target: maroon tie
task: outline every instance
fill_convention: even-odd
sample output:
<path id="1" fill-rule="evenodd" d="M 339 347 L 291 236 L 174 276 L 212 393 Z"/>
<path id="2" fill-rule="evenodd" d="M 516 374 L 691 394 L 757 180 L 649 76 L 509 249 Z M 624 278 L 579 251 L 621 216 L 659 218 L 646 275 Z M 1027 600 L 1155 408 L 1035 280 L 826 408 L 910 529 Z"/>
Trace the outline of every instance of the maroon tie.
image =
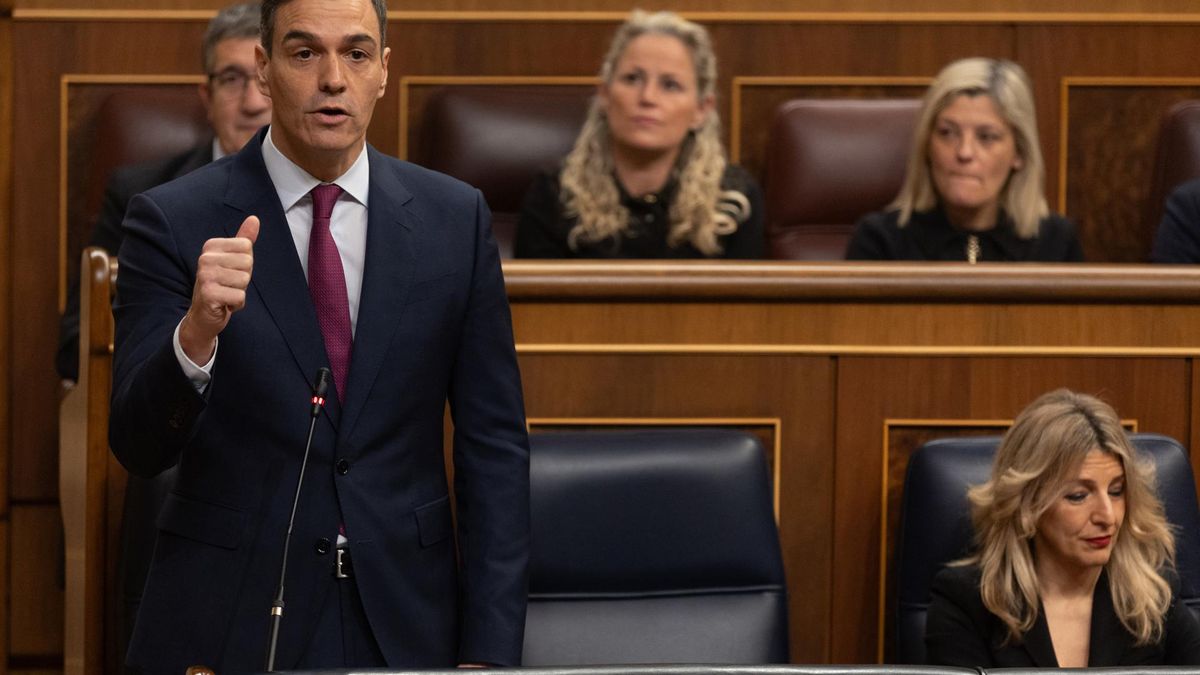
<path id="1" fill-rule="evenodd" d="M 323 338 L 339 401 L 344 401 L 352 346 L 352 336 L 345 276 L 340 255 L 330 230 L 330 219 L 335 203 L 344 190 L 333 184 L 320 184 L 311 191 L 313 206 L 313 220 L 308 253 L 308 275 L 309 289 Z"/>

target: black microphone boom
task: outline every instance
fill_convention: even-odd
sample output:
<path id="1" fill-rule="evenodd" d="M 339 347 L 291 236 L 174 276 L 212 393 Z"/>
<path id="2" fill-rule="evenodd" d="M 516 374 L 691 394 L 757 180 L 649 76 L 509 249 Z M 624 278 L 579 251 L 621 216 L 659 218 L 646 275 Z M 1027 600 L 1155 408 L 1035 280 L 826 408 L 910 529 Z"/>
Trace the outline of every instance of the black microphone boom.
<path id="1" fill-rule="evenodd" d="M 317 419 L 325 402 L 325 397 L 332 374 L 328 368 L 322 367 L 318 371 L 313 385 L 311 404 L 311 419 L 285 538 L 280 573 L 275 597 L 270 610 L 270 626 L 265 668 L 266 672 L 273 672 L 280 624 L 284 606 L 284 591 L 288 553 L 301 488 Z"/>

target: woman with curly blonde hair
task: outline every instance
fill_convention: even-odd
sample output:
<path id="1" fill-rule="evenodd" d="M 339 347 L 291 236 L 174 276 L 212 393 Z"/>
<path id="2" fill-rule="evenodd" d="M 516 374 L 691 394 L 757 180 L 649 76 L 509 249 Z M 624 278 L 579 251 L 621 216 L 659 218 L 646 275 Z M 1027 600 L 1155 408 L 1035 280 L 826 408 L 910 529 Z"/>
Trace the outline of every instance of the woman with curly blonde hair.
<path id="1" fill-rule="evenodd" d="M 579 137 L 559 172 L 540 175 L 525 197 L 514 246 L 516 257 L 671 258 L 717 257 L 762 258 L 764 246 L 761 191 L 744 170 L 727 163 L 719 137 L 719 119 L 715 109 L 716 61 L 706 29 L 669 12 L 647 13 L 636 10 L 617 32 L 600 71 L 600 84 Z"/>
<path id="2" fill-rule="evenodd" d="M 1111 406 L 1093 397 L 1062 389 L 1042 396 L 1020 414 L 999 447 L 989 481 L 969 491 L 977 546 L 976 553 L 940 572 L 934 581 L 925 635 L 930 663 L 970 667 L 1088 667 L 1143 664 L 1200 664 L 1200 625 L 1189 609 L 1177 600 L 1172 587 L 1175 543 L 1154 488 L 1153 467 L 1138 457 Z"/>
<path id="3" fill-rule="evenodd" d="M 886 211 L 866 215 L 857 225 L 847 249 L 847 259 L 965 261 L 970 263 L 1004 261 L 1074 262 L 1084 258 L 1073 224 L 1049 210 L 1044 193 L 1045 168 L 1039 145 L 1033 92 L 1024 69 L 1010 61 L 987 58 L 966 58 L 951 63 L 941 70 L 923 97 L 901 191 Z"/>

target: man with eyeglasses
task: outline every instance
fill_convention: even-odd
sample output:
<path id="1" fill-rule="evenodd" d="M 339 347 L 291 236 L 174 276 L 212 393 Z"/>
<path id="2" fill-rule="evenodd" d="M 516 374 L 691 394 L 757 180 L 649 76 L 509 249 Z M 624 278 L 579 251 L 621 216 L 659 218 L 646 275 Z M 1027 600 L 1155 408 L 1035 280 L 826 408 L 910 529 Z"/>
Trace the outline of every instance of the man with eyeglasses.
<path id="1" fill-rule="evenodd" d="M 207 78 L 199 87 L 199 95 L 213 131 L 213 138 L 181 154 L 150 163 L 123 167 L 116 170 L 107 185 L 100 214 L 88 245 L 102 247 L 112 254 L 117 253 L 123 237 L 121 225 L 128 202 L 137 194 L 186 174 L 199 167 L 238 151 L 253 135 L 270 121 L 271 100 L 250 84 L 255 72 L 255 49 L 260 33 L 260 6 L 257 1 L 228 6 L 218 13 L 208 24 L 203 40 L 202 59 Z M 66 310 L 61 320 L 59 348 L 56 358 L 56 369 L 63 380 L 73 383 L 78 379 L 79 317 L 79 288 L 69 289 Z"/>
<path id="2" fill-rule="evenodd" d="M 209 22 L 203 39 L 202 60 L 208 77 L 198 90 L 214 134 L 212 138 L 181 154 L 155 162 L 116 169 L 106 188 L 102 210 L 88 245 L 101 246 L 115 255 L 124 236 L 121 224 L 129 201 L 137 194 L 184 175 L 223 156 L 236 153 L 258 130 L 270 122 L 271 101 L 254 86 L 248 86 L 256 70 L 255 49 L 260 33 L 260 4 L 256 2 L 232 5 L 222 10 Z M 121 650 L 129 643 L 156 537 L 155 519 L 176 478 L 173 468 L 150 480 L 129 476 L 122 527 L 119 622 Z M 60 345 L 55 366 L 63 379 L 73 382 L 78 378 L 79 332 L 79 287 L 71 288 L 60 328 Z"/>

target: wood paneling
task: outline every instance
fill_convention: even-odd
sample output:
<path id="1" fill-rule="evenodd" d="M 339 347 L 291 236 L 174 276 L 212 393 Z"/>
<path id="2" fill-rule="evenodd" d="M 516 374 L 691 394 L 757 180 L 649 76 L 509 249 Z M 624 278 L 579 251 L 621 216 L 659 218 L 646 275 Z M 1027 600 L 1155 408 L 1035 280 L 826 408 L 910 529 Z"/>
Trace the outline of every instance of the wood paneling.
<path id="1" fill-rule="evenodd" d="M 62 556 L 62 530 L 57 504 L 40 505 L 13 505 L 11 512 L 11 539 L 21 543 L 12 549 L 10 568 L 12 583 L 10 587 L 9 646 L 11 657 L 29 659 L 51 657 L 61 654 L 63 634 L 62 612 L 63 592 L 61 585 L 59 560 Z"/>
<path id="2" fill-rule="evenodd" d="M 1158 223 L 1143 223 L 1139 196 L 1147 193 L 1159 121 L 1166 108 L 1155 109 L 1146 102 L 1157 101 L 1166 107 L 1184 93 L 1176 82 L 1163 82 L 1160 90 L 1150 81 L 1143 87 L 1125 87 L 1124 96 L 1110 90 L 1108 99 L 1082 98 L 1075 104 L 1062 99 L 1066 78 L 1119 78 L 1124 81 L 1154 78 L 1195 78 L 1197 73 L 1189 55 L 1194 53 L 1196 28 L 1191 25 L 1134 25 L 1029 25 L 1018 30 L 1017 59 L 1028 71 L 1034 83 L 1043 151 L 1047 165 L 1048 193 L 1053 208 L 1067 207 L 1067 215 L 1078 220 L 1088 259 L 1100 261 L 1141 261 L 1149 248 L 1149 238 Z M 1063 147 L 1062 113 L 1070 113 L 1069 126 L 1079 128 L 1078 145 Z"/>
<path id="3" fill-rule="evenodd" d="M 1014 12 L 1040 14 L 1051 12 L 1079 13 L 1080 3 L 1075 0 L 993 0 L 983 3 L 973 0 L 806 0 L 799 2 L 792 0 L 675 0 L 670 7 L 681 12 L 824 12 L 841 14 L 856 12 L 882 12 L 890 14 L 912 12 L 956 12 L 974 15 L 1002 12 Z M 554 0 L 407 0 L 403 4 L 392 2 L 391 15 L 413 12 L 478 12 L 521 11 L 553 13 L 596 11 L 627 12 L 630 4 L 622 0 L 575 0 L 567 6 Z M 216 10 L 227 4 L 220 0 L 7 0 L 12 6 L 24 9 L 119 10 Z M 1187 0 L 1094 0 L 1085 7 L 1089 13 L 1195 13 L 1195 4 Z"/>
<path id="4" fill-rule="evenodd" d="M 1110 261 L 1147 262 L 1157 223 L 1148 221 L 1145 215 L 1162 211 L 1149 205 L 1159 125 L 1147 123 L 1162 118 L 1163 112 L 1179 101 L 1200 98 L 1200 77 L 1190 81 L 1137 78 L 1066 78 L 1062 90 L 1062 134 L 1066 139 L 1060 184 L 1066 186 L 1059 207 L 1078 224 L 1084 252 L 1101 251 Z"/>
<path id="5" fill-rule="evenodd" d="M 0 372 L 11 372 L 13 357 L 11 342 L 11 328 L 14 324 L 11 303 L 11 278 L 7 270 L 12 270 L 12 201 L 13 155 L 11 139 L 13 139 L 13 25 L 7 14 L 11 1 L 3 0 L 4 16 L 0 18 L 0 119 L 0 131 L 7 142 L 0 142 Z M 10 491 L 13 427 L 11 423 L 12 401 L 9 377 L 0 377 L 0 606 L 5 608 L 0 619 L 0 672 L 4 672 L 8 662 L 9 644 L 9 626 L 12 621 L 10 587 L 11 551 L 9 535 L 11 530 Z"/>

